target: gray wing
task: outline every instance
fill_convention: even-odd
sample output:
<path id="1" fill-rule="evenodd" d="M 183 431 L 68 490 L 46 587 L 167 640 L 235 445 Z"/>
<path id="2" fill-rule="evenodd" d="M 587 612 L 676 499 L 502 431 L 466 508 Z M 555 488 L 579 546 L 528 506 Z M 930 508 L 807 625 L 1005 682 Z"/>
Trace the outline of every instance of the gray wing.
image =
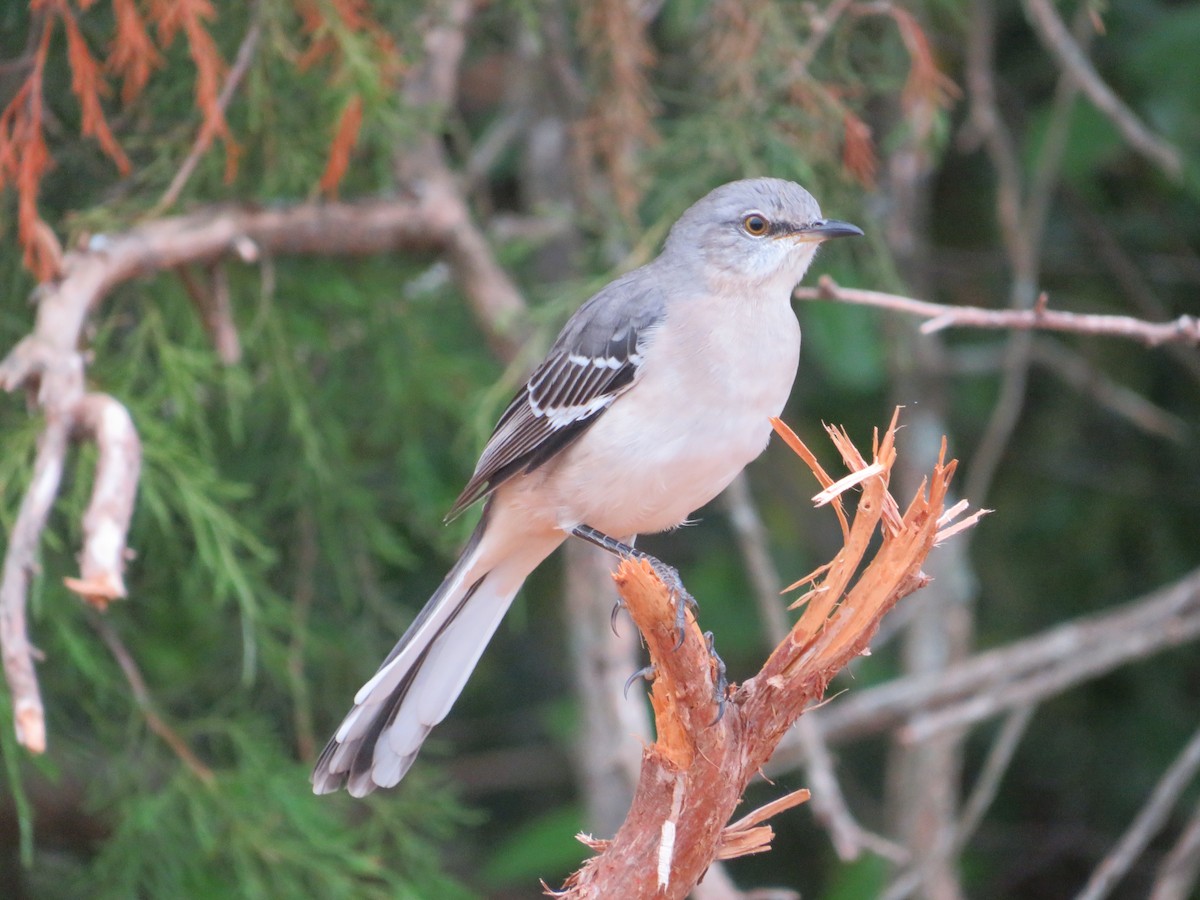
<path id="1" fill-rule="evenodd" d="M 643 270 L 637 270 L 613 282 L 589 299 L 569 320 L 545 358 L 502 414 L 480 457 L 475 472 L 448 514 L 449 520 L 514 476 L 532 471 L 562 451 L 581 436 L 617 398 L 634 384 L 641 366 L 644 346 L 663 317 L 662 293 L 647 289 Z"/>

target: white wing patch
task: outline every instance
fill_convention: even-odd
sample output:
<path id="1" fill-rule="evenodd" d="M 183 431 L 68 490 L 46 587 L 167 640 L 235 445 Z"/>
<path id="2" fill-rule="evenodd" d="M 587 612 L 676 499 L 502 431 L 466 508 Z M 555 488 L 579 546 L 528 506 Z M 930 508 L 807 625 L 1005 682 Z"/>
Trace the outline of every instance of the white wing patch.
<path id="1" fill-rule="evenodd" d="M 594 358 L 576 354 L 571 354 L 567 358 L 570 363 L 577 366 L 584 367 L 592 366 L 598 369 L 608 369 L 615 370 L 620 368 L 626 361 L 612 356 L 601 358 Z"/>
<path id="2" fill-rule="evenodd" d="M 609 406 L 615 399 L 614 395 L 605 395 L 597 397 L 586 403 L 562 407 L 551 407 L 548 411 L 544 412 L 531 404 L 535 415 L 545 415 L 552 429 L 558 429 L 592 415 Z"/>

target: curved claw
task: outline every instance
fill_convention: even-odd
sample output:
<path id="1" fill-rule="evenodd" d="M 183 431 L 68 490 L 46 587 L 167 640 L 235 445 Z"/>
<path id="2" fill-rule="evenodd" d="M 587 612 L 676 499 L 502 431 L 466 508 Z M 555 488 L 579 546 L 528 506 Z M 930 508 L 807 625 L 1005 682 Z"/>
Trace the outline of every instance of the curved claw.
<path id="1" fill-rule="evenodd" d="M 614 635 L 620 637 L 617 628 L 617 619 L 620 611 L 626 607 L 624 600 L 619 595 L 612 608 L 610 615 L 610 627 Z"/>
<path id="2" fill-rule="evenodd" d="M 682 645 L 685 639 L 687 620 L 686 614 L 688 609 L 698 610 L 699 605 L 695 598 L 683 588 L 682 583 L 678 581 L 677 575 L 678 589 L 673 595 L 675 599 L 676 607 L 675 623 L 678 636 L 674 650 L 678 650 Z"/>
<path id="3" fill-rule="evenodd" d="M 679 650 L 682 646 L 684 642 L 686 633 L 686 604 L 681 596 L 676 595 L 676 608 L 675 625 L 677 633 L 677 639 L 674 650 Z"/>
<path id="4" fill-rule="evenodd" d="M 656 667 L 652 664 L 636 671 L 626 680 L 623 690 L 623 696 L 628 700 L 628 693 L 630 688 L 635 681 L 641 678 L 647 681 L 651 681 L 655 673 Z"/>
<path id="5" fill-rule="evenodd" d="M 715 649 L 713 632 L 707 631 L 704 636 L 710 657 L 716 665 L 717 675 L 714 685 L 714 701 L 718 704 L 717 716 L 710 725 L 714 725 L 720 722 L 724 715 L 728 683 L 726 675 L 726 665 Z"/>
<path id="6" fill-rule="evenodd" d="M 686 611 L 688 607 L 695 609 L 698 605 L 695 599 L 686 591 L 677 570 L 652 556 L 585 524 L 581 524 L 570 530 L 573 535 L 623 559 L 637 559 L 644 560 L 650 564 L 670 594 L 676 606 L 676 624 L 678 639 L 675 647 L 676 651 L 682 646 L 686 632 Z M 619 601 L 612 614 L 612 629 L 616 633 L 615 620 L 618 611 L 623 604 Z"/>

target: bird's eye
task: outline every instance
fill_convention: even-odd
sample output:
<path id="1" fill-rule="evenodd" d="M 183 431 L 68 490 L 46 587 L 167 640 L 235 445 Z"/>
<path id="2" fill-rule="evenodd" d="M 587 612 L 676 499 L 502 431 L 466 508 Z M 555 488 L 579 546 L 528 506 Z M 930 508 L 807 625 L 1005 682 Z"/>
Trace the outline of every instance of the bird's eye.
<path id="1" fill-rule="evenodd" d="M 744 230 L 750 235 L 756 237 L 760 237 L 766 234 L 770 227 L 769 223 L 765 217 L 757 213 L 752 213 L 745 216 L 742 223 Z"/>

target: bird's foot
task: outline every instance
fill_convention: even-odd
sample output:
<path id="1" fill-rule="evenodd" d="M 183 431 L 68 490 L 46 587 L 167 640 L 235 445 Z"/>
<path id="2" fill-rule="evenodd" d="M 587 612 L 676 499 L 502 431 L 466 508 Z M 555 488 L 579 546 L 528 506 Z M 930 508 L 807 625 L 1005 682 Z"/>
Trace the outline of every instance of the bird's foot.
<path id="1" fill-rule="evenodd" d="M 572 530 L 574 535 L 607 551 L 625 560 L 644 560 L 649 564 L 668 591 L 675 608 L 676 650 L 682 647 L 687 631 L 687 609 L 698 610 L 698 602 L 686 589 L 677 570 L 652 556 L 589 526 L 581 525 Z M 714 701 L 718 707 L 714 725 L 724 717 L 728 684 L 725 664 L 715 649 L 712 631 L 703 633 L 707 649 L 716 671 L 716 677 L 714 681 Z M 653 664 L 635 672 L 626 682 L 623 693 L 627 696 L 631 684 L 639 678 L 651 679 L 655 670 Z M 619 598 L 612 611 L 611 624 L 615 634 L 617 616 L 626 603 Z"/>
<path id="2" fill-rule="evenodd" d="M 687 608 L 698 609 L 698 604 L 694 597 L 687 591 L 677 570 L 651 555 L 587 525 L 578 525 L 571 531 L 574 535 L 625 560 L 643 560 L 647 562 L 667 589 L 675 608 L 675 622 L 677 634 L 676 650 L 682 646 L 686 632 Z M 612 613 L 611 623 L 615 633 L 616 616 L 624 604 L 619 600 Z"/>
<path id="3" fill-rule="evenodd" d="M 687 621 L 687 609 L 698 610 L 698 602 L 686 589 L 679 574 L 676 569 L 647 554 L 643 554 L 641 558 L 645 559 L 651 566 L 660 580 L 667 589 L 675 607 L 675 623 L 677 639 L 674 649 L 678 650 L 685 640 Z"/>

